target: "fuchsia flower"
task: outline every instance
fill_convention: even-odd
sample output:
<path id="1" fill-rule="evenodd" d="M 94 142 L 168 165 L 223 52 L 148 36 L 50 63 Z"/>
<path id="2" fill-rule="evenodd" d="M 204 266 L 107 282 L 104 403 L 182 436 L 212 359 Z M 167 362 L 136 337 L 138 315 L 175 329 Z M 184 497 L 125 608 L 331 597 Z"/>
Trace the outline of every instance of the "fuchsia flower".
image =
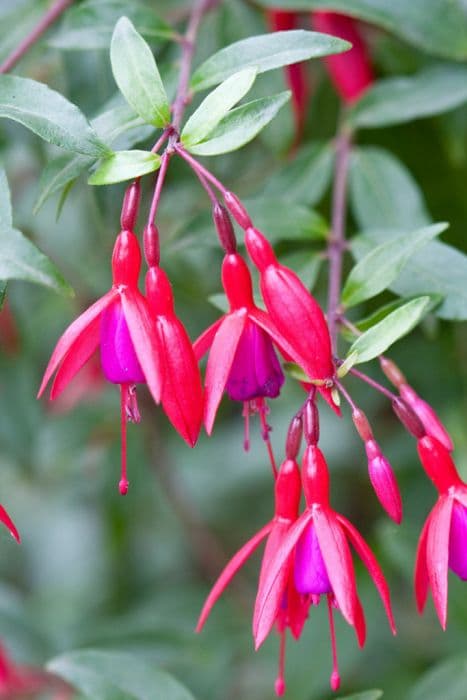
<path id="1" fill-rule="evenodd" d="M 448 432 L 432 407 L 419 396 L 408 384 L 405 383 L 398 386 L 399 391 L 402 398 L 412 409 L 422 423 L 428 435 L 433 437 L 445 446 L 448 451 L 452 452 L 454 448 L 452 440 Z"/>
<path id="2" fill-rule="evenodd" d="M 304 370 L 310 378 L 322 382 L 318 389 L 335 411 L 340 415 L 340 410 L 333 400 L 330 389 L 325 383 L 332 385 L 335 371 L 332 359 L 329 331 L 322 309 L 294 272 L 279 263 L 269 242 L 256 228 L 249 227 L 246 232 L 245 241 L 249 255 L 259 271 L 261 292 L 269 315 L 280 333 L 287 339 L 289 345 L 292 349 L 291 356 Z"/>
<path id="3" fill-rule="evenodd" d="M 11 700 L 23 698 L 49 691 L 54 691 L 53 700 L 70 700 L 75 694 L 72 688 L 60 679 L 49 673 L 41 669 L 28 666 L 18 665 L 12 661 L 2 644 L 0 644 L 0 699 Z"/>
<path id="4" fill-rule="evenodd" d="M 254 632 L 256 648 L 261 645 L 269 633 L 281 605 L 283 591 L 279 582 L 284 579 L 284 573 L 293 564 L 296 590 L 303 595 L 308 595 L 313 603 L 318 604 L 321 595 L 327 595 L 334 665 L 331 677 L 331 688 L 338 689 L 339 681 L 332 612 L 334 606 L 338 608 L 348 623 L 354 627 L 359 645 L 363 646 L 366 635 L 363 609 L 357 592 L 355 574 L 348 539 L 350 541 L 368 570 L 383 602 L 391 630 L 395 634 L 395 626 L 391 608 L 389 588 L 377 561 L 372 552 L 358 532 L 346 518 L 332 510 L 329 504 L 329 475 L 324 457 L 317 446 L 309 444 L 304 453 L 302 478 L 307 505 L 307 509 L 288 530 L 281 543 L 263 571 L 255 605 L 254 622 Z"/>
<path id="5" fill-rule="evenodd" d="M 284 380 L 284 376 L 273 346 L 274 342 L 283 353 L 289 353 L 295 357 L 293 349 L 286 338 L 279 332 L 269 316 L 254 304 L 251 276 L 246 263 L 238 253 L 232 253 L 225 256 L 222 266 L 222 282 L 230 307 L 230 311 L 217 321 L 198 338 L 194 345 L 195 353 L 199 360 L 211 347 L 207 365 L 206 376 L 204 423 L 207 433 L 211 434 L 217 410 L 224 391 L 234 400 L 244 402 L 246 414 L 252 407 L 260 410 L 260 414 L 264 419 L 265 411 L 264 398 L 277 398 Z"/>
<path id="6" fill-rule="evenodd" d="M 423 612 L 429 588 L 431 591 L 436 611 L 442 628 L 447 627 L 448 568 L 463 580 L 467 580 L 467 486 L 460 478 L 447 447 L 434 437 L 426 436 L 418 440 L 418 451 L 421 462 L 426 472 L 433 482 L 439 493 L 438 499 L 427 519 L 421 533 L 417 550 L 414 579 L 416 600 L 419 613 Z"/>
<path id="7" fill-rule="evenodd" d="M 329 56 L 323 59 L 337 91 L 342 99 L 349 104 L 359 99 L 362 95 L 374 81 L 374 75 L 368 51 L 365 43 L 358 28 L 358 24 L 351 18 L 338 13 L 323 11 L 312 12 L 312 21 L 314 29 L 321 32 L 327 33 L 348 41 L 352 44 L 352 49 L 342 55 Z"/>
<path id="8" fill-rule="evenodd" d="M 300 476 L 296 460 L 288 458 L 281 464 L 275 487 L 275 510 L 273 519 L 267 524 L 237 552 L 224 569 L 212 589 L 204 605 L 197 624 L 197 632 L 201 631 L 215 603 L 236 574 L 265 538 L 267 538 L 266 547 L 263 557 L 259 581 L 260 589 L 270 561 L 281 547 L 290 528 L 297 519 L 301 492 Z M 308 614 L 309 600 L 299 594 L 294 585 L 291 567 L 285 567 L 278 572 L 276 587 L 280 600 L 279 604 L 272 614 L 271 627 L 276 623 L 281 639 L 278 677 L 275 686 L 277 695 L 283 695 L 285 688 L 284 675 L 286 631 L 288 627 L 295 639 L 299 638 Z"/>

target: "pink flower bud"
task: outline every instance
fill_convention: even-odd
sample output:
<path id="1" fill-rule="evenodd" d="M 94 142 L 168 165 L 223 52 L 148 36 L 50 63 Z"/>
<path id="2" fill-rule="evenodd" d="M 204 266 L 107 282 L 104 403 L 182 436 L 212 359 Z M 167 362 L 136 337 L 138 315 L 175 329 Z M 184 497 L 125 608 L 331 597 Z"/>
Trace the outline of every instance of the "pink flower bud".
<path id="1" fill-rule="evenodd" d="M 247 211 L 244 206 L 236 195 L 230 191 L 226 191 L 224 194 L 224 200 L 230 212 L 240 227 L 245 230 L 253 225 Z"/>
<path id="2" fill-rule="evenodd" d="M 128 187 L 125 192 L 121 213 L 121 218 L 120 218 L 122 230 L 133 230 L 137 219 L 140 200 L 141 189 L 139 180 L 134 180 Z"/>
<path id="3" fill-rule="evenodd" d="M 427 434 L 435 438 L 446 447 L 449 452 L 453 451 L 453 442 L 448 432 L 431 406 L 426 402 L 407 384 L 403 384 L 399 388 L 401 396 L 404 400 L 411 408 L 423 424 Z"/>
<path id="4" fill-rule="evenodd" d="M 377 443 L 373 439 L 366 442 L 365 447 L 368 458 L 368 467 L 370 480 L 376 495 L 380 503 L 391 519 L 399 525 L 402 518 L 402 504 L 401 497 L 396 478 L 392 469 L 387 459 L 383 456 Z"/>
<path id="5" fill-rule="evenodd" d="M 221 244 L 227 254 L 235 253 L 236 249 L 236 241 L 235 234 L 231 220 L 227 211 L 219 202 L 216 202 L 213 207 L 212 216 L 218 235 Z"/>
<path id="6" fill-rule="evenodd" d="M 402 398 L 397 397 L 392 400 L 392 408 L 399 419 L 409 433 L 419 440 L 427 434 L 424 426 L 417 414 L 412 409 Z"/>
<path id="7" fill-rule="evenodd" d="M 287 458 L 292 460 L 297 458 L 300 448 L 303 430 L 302 420 L 300 416 L 295 416 L 290 423 L 287 435 L 285 449 Z"/>
<path id="8" fill-rule="evenodd" d="M 372 430 L 367 418 L 364 412 L 357 408 L 352 411 L 352 419 L 356 429 L 361 439 L 365 442 L 372 440 L 373 436 Z"/>

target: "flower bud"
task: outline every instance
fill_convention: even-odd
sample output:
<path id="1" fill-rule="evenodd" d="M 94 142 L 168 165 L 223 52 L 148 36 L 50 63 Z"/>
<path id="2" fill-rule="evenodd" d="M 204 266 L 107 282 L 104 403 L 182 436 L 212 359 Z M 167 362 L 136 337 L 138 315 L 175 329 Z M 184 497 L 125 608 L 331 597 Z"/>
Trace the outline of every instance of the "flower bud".
<path id="1" fill-rule="evenodd" d="M 392 384 L 398 388 L 403 384 L 406 383 L 406 378 L 394 362 L 387 358 L 382 356 L 379 361 L 382 370 L 387 378 Z"/>
<path id="2" fill-rule="evenodd" d="M 311 399 L 308 399 L 305 405 L 303 417 L 304 434 L 307 445 L 317 445 L 319 438 L 319 413 L 315 401 Z"/>
<path id="3" fill-rule="evenodd" d="M 224 194 L 224 200 L 230 212 L 240 227 L 245 230 L 252 226 L 251 220 L 244 206 L 236 195 L 230 191 L 226 191 Z"/>
<path id="4" fill-rule="evenodd" d="M 434 437 L 445 446 L 450 453 L 453 449 L 453 443 L 449 434 L 432 407 L 426 402 L 407 384 L 402 384 L 399 388 L 401 397 L 412 409 L 422 423 L 425 429 L 427 434 Z"/>
<path id="5" fill-rule="evenodd" d="M 139 179 L 133 181 L 126 190 L 123 201 L 120 221 L 122 230 L 133 230 L 137 219 L 141 192 L 140 182 Z"/>
<path id="6" fill-rule="evenodd" d="M 426 434 L 425 428 L 419 418 L 408 404 L 403 399 L 396 397 L 392 402 L 392 407 L 395 413 L 408 432 L 418 439 L 423 438 Z"/>
<path id="7" fill-rule="evenodd" d="M 227 254 L 235 253 L 236 249 L 236 241 L 235 234 L 231 220 L 227 211 L 218 201 L 213 206 L 212 214 L 214 223 L 216 228 L 221 245 Z"/>
<path id="8" fill-rule="evenodd" d="M 144 252 L 147 264 L 149 268 L 158 266 L 160 261 L 160 245 L 159 232 L 157 226 L 152 223 L 148 223 L 144 230 L 143 241 Z"/>
<path id="9" fill-rule="evenodd" d="M 382 454 L 378 445 L 375 440 L 368 440 L 365 445 L 368 459 L 368 468 L 370 480 L 376 495 L 381 505 L 392 520 L 400 525 L 402 518 L 402 501 L 396 478 L 392 469 L 388 461 Z"/>
<path id="10" fill-rule="evenodd" d="M 355 408 L 352 412 L 352 419 L 356 429 L 361 439 L 365 442 L 372 440 L 373 436 L 372 430 L 368 420 L 365 414 L 361 409 Z"/>
<path id="11" fill-rule="evenodd" d="M 295 416 L 290 423 L 286 440 L 286 445 L 285 450 L 287 459 L 296 459 L 298 455 L 300 448 L 303 430 L 302 420 L 300 416 Z"/>

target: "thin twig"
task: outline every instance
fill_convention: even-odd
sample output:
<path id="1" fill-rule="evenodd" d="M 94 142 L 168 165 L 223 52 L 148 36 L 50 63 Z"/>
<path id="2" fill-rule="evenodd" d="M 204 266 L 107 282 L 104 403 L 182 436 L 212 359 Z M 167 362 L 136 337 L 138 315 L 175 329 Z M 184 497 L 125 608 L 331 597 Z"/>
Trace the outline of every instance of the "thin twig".
<path id="1" fill-rule="evenodd" d="M 228 190 L 215 176 L 193 157 L 178 143 L 175 147 L 175 151 L 187 162 L 198 176 L 200 175 L 210 182 L 224 195 Z"/>
<path id="2" fill-rule="evenodd" d="M 170 153 L 166 149 L 161 158 L 161 164 L 157 176 L 155 187 L 148 217 L 148 224 L 154 223 L 161 194 L 170 159 Z"/>
<path id="3" fill-rule="evenodd" d="M 29 50 L 47 30 L 63 13 L 75 0 L 57 0 L 42 17 L 37 24 L 31 31 L 9 55 L 0 66 L 0 74 L 9 72 L 16 64 Z"/>
<path id="4" fill-rule="evenodd" d="M 347 190 L 347 181 L 349 161 L 351 146 L 351 133 L 347 130 L 343 130 L 336 140 L 336 160 L 332 207 L 332 228 L 327 250 L 329 262 L 328 307 L 328 323 L 333 351 L 337 355 L 337 328 L 339 316 L 339 303 L 342 281 L 342 269 L 343 257 L 346 247 L 345 232 Z"/>
<path id="5" fill-rule="evenodd" d="M 367 375 L 353 368 L 348 372 L 355 376 L 363 381 L 384 395 L 392 401 L 398 398 L 396 394 L 388 389 L 378 382 Z"/>

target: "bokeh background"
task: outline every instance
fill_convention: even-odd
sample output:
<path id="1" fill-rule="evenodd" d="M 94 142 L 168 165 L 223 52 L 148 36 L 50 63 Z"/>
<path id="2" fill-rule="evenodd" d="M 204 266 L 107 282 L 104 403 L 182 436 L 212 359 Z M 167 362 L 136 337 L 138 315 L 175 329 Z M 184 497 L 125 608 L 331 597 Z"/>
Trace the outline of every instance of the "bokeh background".
<path id="1" fill-rule="evenodd" d="M 227 559 L 272 515 L 272 484 L 266 453 L 255 420 L 251 451 L 244 453 L 241 407 L 224 399 L 212 439 L 202 435 L 195 450 L 190 450 L 141 390 L 142 424 L 129 427 L 130 492 L 124 499 L 117 492 L 120 451 L 118 391 L 101 380 L 98 361 L 81 375 L 56 406 L 35 399 L 41 375 L 56 339 L 72 318 L 110 286 L 109 258 L 118 225 L 123 186 L 90 188 L 83 177 L 73 185 L 58 216 L 59 195 L 54 195 L 34 214 L 42 169 L 58 152 L 21 127 L 4 120 L 0 123 L 0 157 L 6 168 L 12 192 L 15 224 L 55 261 L 77 294 L 72 300 L 23 282 L 10 282 L 0 321 L 0 440 L 1 498 L 23 534 L 19 548 L 4 529 L 0 535 L 0 637 L 17 662 L 39 665 L 66 651 L 87 648 L 128 651 L 174 674 L 199 700 L 267 700 L 273 696 L 278 640 L 273 635 L 258 653 L 253 652 L 250 618 L 260 557 L 254 557 L 215 609 L 202 635 L 193 632 L 204 597 Z M 436 495 L 417 462 L 415 444 L 395 419 L 386 400 L 352 379 L 346 386 L 370 418 L 377 438 L 399 477 L 406 515 L 400 528 L 387 520 L 369 487 L 364 450 L 353 430 L 347 409 L 340 421 L 324 406 L 322 410 L 322 446 L 332 470 L 333 505 L 355 523 L 376 550 L 392 588 L 398 635 L 391 637 L 379 600 L 366 574 L 358 567 L 359 585 L 368 621 L 368 644 L 359 651 L 352 630 L 337 616 L 338 644 L 343 683 L 340 695 L 372 688 L 382 688 L 385 700 L 432 698 L 467 699 L 467 598 L 464 584 L 450 575 L 449 627 L 441 632 L 430 601 L 422 618 L 416 613 L 412 587 L 413 562 L 418 534 Z M 294 119 L 288 106 L 256 141 L 235 154 L 213 158 L 210 165 L 218 177 L 250 203 L 257 225 L 274 238 L 284 256 L 325 301 L 326 267 L 321 251 L 325 245 L 315 229 L 327 231 L 330 207 L 328 176 L 317 197 L 296 189 L 300 178 L 283 178 L 289 162 L 314 144 L 334 137 L 340 113 L 339 100 L 320 61 L 311 61 L 308 67 L 311 95 L 301 150 L 290 154 Z M 220 313 L 209 297 L 220 292 L 220 261 L 207 198 L 184 163 L 172 161 L 158 219 L 162 240 L 162 259 L 174 285 L 178 312 L 194 338 Z M 447 220 L 452 225 L 442 239 L 467 252 L 467 106 L 446 114 L 396 127 L 363 132 L 358 143 L 386 147 L 410 169 L 435 220 Z M 391 353 L 418 392 L 434 405 L 454 438 L 459 471 L 467 478 L 467 329 L 465 323 L 450 323 L 430 316 L 411 336 L 399 342 Z M 74 101 L 91 118 L 115 95 L 105 35 L 100 48 L 77 49 L 65 19 L 18 66 L 16 73 L 44 81 Z M 288 696 L 294 700 L 324 700 L 331 696 L 328 680 L 331 661 L 325 608 L 314 610 L 299 643 L 289 643 L 287 663 Z M 225 44 L 267 30 L 263 9 L 242 0 L 226 0 L 204 20 L 196 55 L 196 64 Z M 439 59 L 369 24 L 363 28 L 378 77 L 411 73 Z M 48 5 L 43 0 L 0 1 L 0 57 L 5 55 Z M 304 396 L 292 379 L 271 407 L 272 441 L 280 459 L 288 422 Z M 174 87 L 180 48 L 157 38 L 151 41 L 167 83 Z M 182 29 L 190 3 L 157 2 L 157 13 Z M 257 94 L 281 90 L 285 82 L 280 70 L 258 79 Z M 142 211 L 145 216 L 154 179 L 146 177 Z M 117 18 L 131 2 L 106 3 Z M 358 221 L 349 215 L 348 234 L 358 233 Z M 142 130 L 137 143 L 150 144 L 152 135 Z M 361 316 L 375 308 L 370 304 L 359 310 Z M 136 3 L 154 9 L 155 2 Z M 380 378 L 377 368 L 367 370 Z"/>

